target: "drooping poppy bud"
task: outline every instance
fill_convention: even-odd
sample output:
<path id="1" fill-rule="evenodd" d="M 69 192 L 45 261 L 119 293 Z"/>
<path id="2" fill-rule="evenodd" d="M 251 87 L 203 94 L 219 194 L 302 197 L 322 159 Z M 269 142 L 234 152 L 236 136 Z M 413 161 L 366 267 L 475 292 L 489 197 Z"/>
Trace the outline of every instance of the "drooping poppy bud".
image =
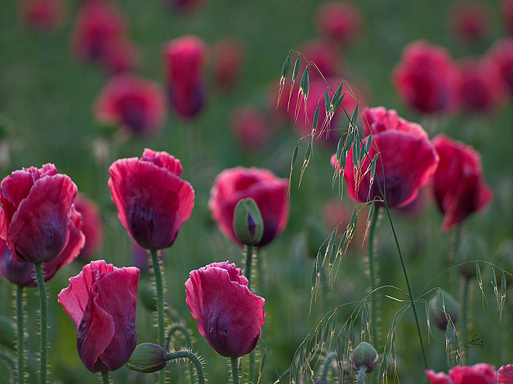
<path id="1" fill-rule="evenodd" d="M 156 372 L 166 367 L 167 361 L 163 358 L 167 351 L 158 345 L 151 343 L 142 343 L 137 346 L 132 354 L 126 364 L 129 369 L 144 373 L 149 373 Z"/>
<path id="2" fill-rule="evenodd" d="M 433 320 L 435 325 L 442 330 L 446 330 L 448 324 L 450 320 L 454 325 L 458 322 L 459 318 L 459 306 L 456 300 L 449 294 L 441 289 L 435 293 L 435 295 L 429 300 L 429 312 L 430 316 Z"/>

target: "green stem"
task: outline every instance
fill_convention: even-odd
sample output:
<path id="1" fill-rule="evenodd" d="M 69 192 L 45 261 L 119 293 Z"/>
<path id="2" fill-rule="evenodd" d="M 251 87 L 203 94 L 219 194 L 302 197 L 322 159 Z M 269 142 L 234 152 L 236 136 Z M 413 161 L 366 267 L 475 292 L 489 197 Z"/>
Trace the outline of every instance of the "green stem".
<path id="1" fill-rule="evenodd" d="M 376 229 L 379 213 L 379 206 L 376 206 L 372 216 L 369 233 L 369 244 L 368 248 L 369 252 L 368 256 L 369 260 L 370 290 L 372 295 L 374 296 L 371 301 L 370 313 L 371 329 L 371 337 L 374 348 L 378 351 L 380 350 L 379 341 L 378 310 L 377 305 L 377 282 L 378 278 L 377 273 L 377 267 L 374 255 L 375 229 Z"/>
<path id="2" fill-rule="evenodd" d="M 24 384 L 24 377 L 25 373 L 24 368 L 25 361 L 24 354 L 24 323 L 23 300 L 23 286 L 17 284 L 16 291 L 16 306 L 17 328 L 17 370 L 18 384 Z"/>
<path id="3" fill-rule="evenodd" d="M 194 364 L 196 371 L 198 380 L 198 384 L 205 384 L 205 376 L 202 364 L 198 357 L 190 351 L 186 350 L 177 351 L 170 353 L 166 353 L 163 358 L 167 361 L 175 359 L 187 358 Z"/>
<path id="4" fill-rule="evenodd" d="M 239 372 L 238 359 L 237 357 L 233 357 L 231 358 L 232 374 L 232 380 L 233 378 L 232 384 L 239 384 Z"/>
<path id="5" fill-rule="evenodd" d="M 461 281 L 462 287 L 462 315 L 459 321 L 461 331 L 460 334 L 461 337 L 459 339 L 464 343 L 468 342 L 467 334 L 469 322 L 468 315 L 469 317 L 468 310 L 469 292 L 470 284 L 470 280 L 463 276 Z M 461 365 L 466 365 L 467 360 L 466 357 L 466 350 L 460 350 L 461 360 Z"/>
<path id="6" fill-rule="evenodd" d="M 171 338 L 174 333 L 178 331 L 180 332 L 184 335 L 185 339 L 185 343 L 184 343 L 186 348 L 191 348 L 192 344 L 192 339 L 189 330 L 183 324 L 179 323 L 175 324 L 168 328 L 167 335 L 165 346 L 166 351 L 170 351 L 170 344 Z"/>
<path id="7" fill-rule="evenodd" d="M 0 350 L 0 360 L 2 359 L 6 361 L 9 365 L 11 369 L 8 372 L 17 370 L 16 369 L 16 363 L 11 355 L 5 352 Z"/>
<path id="8" fill-rule="evenodd" d="M 47 293 L 44 278 L 42 267 L 42 263 L 36 263 L 35 266 L 36 276 L 40 299 L 40 328 L 41 326 L 40 333 L 40 384 L 46 384 L 47 370 L 47 336 L 48 332 L 47 317 Z"/>
<path id="9" fill-rule="evenodd" d="M 364 384 L 365 382 L 365 376 L 367 371 L 367 367 L 365 366 L 361 366 L 358 371 L 357 376 L 357 384 Z"/>
<path id="10" fill-rule="evenodd" d="M 164 310 L 164 301 L 163 282 L 159 259 L 157 250 L 150 250 L 151 256 L 154 273 L 156 288 L 157 313 L 158 333 L 158 343 L 161 347 L 165 348 L 165 333 Z M 165 384 L 165 369 L 162 369 L 159 373 L 159 384 Z"/>
<path id="11" fill-rule="evenodd" d="M 253 252 L 254 246 L 252 245 L 247 245 L 246 248 L 246 255 L 245 272 L 244 276 L 245 275 L 248 281 L 248 288 L 250 288 L 251 278 L 252 268 L 253 256 Z"/>
<path id="12" fill-rule="evenodd" d="M 110 384 L 109 373 L 109 371 L 103 371 L 102 373 L 101 371 L 102 383 L 105 384 Z"/>
<path id="13" fill-rule="evenodd" d="M 335 352 L 331 352 L 325 359 L 323 366 L 322 372 L 321 374 L 320 381 L 327 381 L 327 379 L 329 371 L 331 364 L 337 357 L 337 353 Z"/>

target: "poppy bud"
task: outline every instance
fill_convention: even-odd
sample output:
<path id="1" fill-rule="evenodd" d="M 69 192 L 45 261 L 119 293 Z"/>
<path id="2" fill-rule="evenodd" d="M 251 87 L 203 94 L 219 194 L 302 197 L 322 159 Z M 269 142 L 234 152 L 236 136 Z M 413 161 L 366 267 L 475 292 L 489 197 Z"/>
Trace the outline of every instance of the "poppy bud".
<path id="1" fill-rule="evenodd" d="M 233 224 L 234 232 L 240 242 L 246 245 L 256 245 L 261 239 L 263 234 L 264 228 L 263 220 L 258 206 L 252 198 L 247 198 L 239 201 L 236 206 L 234 212 Z"/>
<path id="2" fill-rule="evenodd" d="M 378 360 L 378 356 L 377 352 L 373 346 L 366 342 L 361 342 L 352 352 L 350 356 L 350 363 L 352 367 L 355 371 L 359 371 L 362 366 L 366 366 L 366 372 L 367 374 L 371 373 L 374 369 L 376 365 Z"/>
<path id="3" fill-rule="evenodd" d="M 460 244 L 458 250 L 458 255 L 460 264 L 459 269 L 460 274 L 468 280 L 476 276 L 476 268 L 475 263 L 469 263 L 466 261 L 478 260 L 483 258 L 484 255 L 486 259 L 486 245 L 484 241 L 480 236 L 471 234 L 466 236 Z"/>
<path id="4" fill-rule="evenodd" d="M 435 324 L 438 328 L 445 331 L 450 318 L 453 324 L 457 324 L 459 317 L 459 307 L 457 301 L 449 294 L 445 290 L 440 289 L 431 299 L 429 302 L 429 308 L 430 318 L 433 318 Z"/>
<path id="5" fill-rule="evenodd" d="M 158 371 L 164 368 L 168 364 L 164 357 L 166 350 L 156 344 L 150 343 L 142 343 L 137 346 L 126 364 L 127 367 L 132 370 L 144 373 L 150 373 Z"/>

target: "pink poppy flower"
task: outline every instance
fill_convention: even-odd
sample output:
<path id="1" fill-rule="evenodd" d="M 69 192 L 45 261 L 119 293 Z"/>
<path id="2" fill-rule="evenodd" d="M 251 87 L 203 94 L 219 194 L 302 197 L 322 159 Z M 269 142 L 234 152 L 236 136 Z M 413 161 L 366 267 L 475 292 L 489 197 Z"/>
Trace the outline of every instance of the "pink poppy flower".
<path id="1" fill-rule="evenodd" d="M 497 372 L 497 384 L 513 384 L 513 365 L 511 364 L 507 364 L 509 365 L 501 366 Z"/>
<path id="2" fill-rule="evenodd" d="M 98 204 L 84 195 L 79 193 L 75 200 L 75 208 L 82 216 L 82 231 L 85 237 L 85 244 L 78 257 L 83 260 L 90 260 L 98 251 L 101 248 L 103 240 L 103 224 L 100 215 Z"/>
<path id="3" fill-rule="evenodd" d="M 168 94 L 170 103 L 181 118 L 191 118 L 197 115 L 202 109 L 205 103 L 206 95 L 205 82 L 203 69 L 207 55 L 205 44 L 199 37 L 191 35 L 187 35 L 168 42 L 164 47 L 164 55 L 166 67 L 166 74 L 168 85 Z"/>
<path id="4" fill-rule="evenodd" d="M 70 226 L 73 221 L 73 212 L 72 205 L 77 192 L 77 187 L 67 175 L 59 174 L 53 164 L 46 164 L 40 169 L 33 167 L 16 171 L 2 180 L 0 191 L 0 201 L 2 205 L 0 211 L 0 237 L 6 242 L 14 257 L 17 261 L 35 263 L 49 262 L 56 258 L 68 244 L 70 237 Z"/>
<path id="5" fill-rule="evenodd" d="M 364 157 L 360 167 L 355 169 L 353 162 L 353 156 L 354 144 L 350 149 L 346 159 L 345 168 L 341 170 L 348 186 L 348 193 L 356 202 L 368 202 L 377 198 L 386 199 L 388 207 L 405 206 L 417 197 L 419 188 L 428 183 L 435 171 L 438 161 L 438 156 L 427 135 L 420 125 L 409 122 L 399 117 L 394 110 L 387 110 L 382 107 L 363 109 L 364 130 L 365 134 L 373 133 L 371 145 L 368 156 Z M 379 149 L 380 157 L 376 162 L 375 178 L 371 184 L 370 173 L 366 171 L 370 165 L 369 158 L 373 159 Z M 331 164 L 337 169 L 341 169 L 336 160 L 336 153 L 331 157 Z M 364 144 L 368 140 L 368 136 L 364 140 Z M 384 192 L 384 197 L 381 192 L 380 187 Z"/>
<path id="6" fill-rule="evenodd" d="M 483 363 L 479 363 L 472 366 L 457 366 L 449 370 L 448 375 L 442 372 L 436 373 L 432 370 L 426 370 L 425 372 L 430 384 L 496 384 L 496 375 L 494 367 L 488 364 Z"/>
<path id="7" fill-rule="evenodd" d="M 271 136 L 271 133 L 269 125 L 263 113 L 256 108 L 251 106 L 244 106 L 233 111 L 230 116 L 230 122 L 231 130 L 238 144 L 243 150 L 251 152 L 257 152 L 263 148 L 268 143 Z"/>
<path id="8" fill-rule="evenodd" d="M 496 41 L 488 52 L 487 56 L 489 60 L 495 63 L 498 69 L 500 75 L 508 88 L 510 95 L 513 95 L 513 37 L 506 37 L 508 38 L 503 38 Z"/>
<path id="9" fill-rule="evenodd" d="M 456 96 L 460 107 L 464 112 L 471 113 L 480 113 L 491 112 L 498 106 L 502 104 L 506 101 L 506 86 L 500 74 L 497 64 L 486 58 L 482 59 L 468 59 L 460 61 L 457 65 L 459 74 L 457 84 L 457 92 Z"/>
<path id="10" fill-rule="evenodd" d="M 109 39 L 105 43 L 105 48 L 103 53 L 100 58 L 100 63 L 107 75 L 111 75 L 134 70 L 138 67 L 140 60 L 140 52 L 138 46 L 125 36 L 121 36 L 121 37 Z"/>
<path id="11" fill-rule="evenodd" d="M 239 78 L 241 73 L 244 55 L 244 47 L 242 41 L 236 38 L 229 37 L 218 41 L 213 48 L 213 62 L 212 64 L 215 81 L 220 89 L 226 91 L 233 88 L 236 84 Z"/>
<path id="12" fill-rule="evenodd" d="M 112 193 L 112 199 L 117 206 L 119 219 L 130 235 L 139 245 L 146 249 L 157 250 L 169 247 L 173 244 L 182 225 L 190 216 L 194 203 L 194 191 L 191 185 L 179 177 L 182 171 L 182 167 L 179 160 L 165 152 L 156 152 L 146 148 L 141 159 L 133 158 L 116 160 L 109 169 L 110 178 L 108 183 Z"/>
<path id="13" fill-rule="evenodd" d="M 451 111 L 454 107 L 454 89 L 456 77 L 456 72 L 452 60 L 448 51 L 444 48 L 430 44 L 424 41 L 415 41 L 407 46 L 403 51 L 401 62 L 395 68 L 393 72 L 393 83 L 400 97 L 407 106 L 423 113 L 432 113 L 444 111 Z"/>
<path id="14" fill-rule="evenodd" d="M 481 162 L 479 153 L 472 148 L 458 141 L 452 140 L 443 134 L 439 134 L 432 141 L 440 159 L 438 167 L 433 178 L 433 185 L 435 197 L 439 208 L 444 215 L 443 229 L 448 230 L 464 220 L 472 213 L 482 210 L 490 203 L 493 194 L 483 178 Z"/>
<path id="15" fill-rule="evenodd" d="M 59 30 L 63 25 L 67 14 L 67 8 L 66 3 L 62 0 L 26 0 L 20 3 L 20 15 L 25 24 L 30 28 L 39 32 Z"/>
<path id="16" fill-rule="evenodd" d="M 127 25 L 126 21 L 117 8 L 106 2 L 97 0 L 85 3 L 79 10 L 73 29 L 71 40 L 71 50 L 74 56 L 85 61 L 94 61 L 99 60 L 106 54 L 108 44 L 112 39 L 117 40 L 126 35 L 127 29 Z"/>
<path id="17" fill-rule="evenodd" d="M 164 92 L 157 83 L 131 74 L 121 74 L 111 77 L 97 98 L 94 107 L 96 117 L 101 123 L 117 124 L 126 130 L 134 134 L 153 134 L 161 130 L 163 127 L 166 116 L 166 98 Z"/>
<path id="18" fill-rule="evenodd" d="M 77 347 L 79 356 L 86 367 L 92 372 L 114 371 L 123 366 L 129 358 L 136 347 L 137 337 L 135 325 L 137 290 L 139 271 L 136 267 L 118 268 L 102 260 L 98 260 L 86 265 L 78 275 L 69 279 L 70 285 L 59 293 L 58 299 L 77 327 Z"/>
<path id="19" fill-rule="evenodd" d="M 327 39 L 323 40 L 319 39 L 314 39 L 307 42 L 298 48 L 298 51 L 301 52 L 305 59 L 301 56 L 299 73 L 297 83 L 299 83 L 301 76 L 306 67 L 306 60 L 315 64 L 318 70 L 311 67 L 309 73 L 310 83 L 319 80 L 323 80 L 323 78 L 334 78 L 342 75 L 345 65 L 344 59 L 337 45 L 332 41 Z"/>
<path id="20" fill-rule="evenodd" d="M 187 297 L 186 302 L 194 319 L 198 320 L 198 328 L 201 335 L 205 337 L 210 346 L 219 354 L 226 357 L 239 357 L 249 353 L 254 350 L 261 335 L 261 331 L 264 321 L 265 312 L 263 308 L 265 300 L 261 297 L 251 293 L 248 287 L 248 280 L 241 274 L 241 270 L 235 264 L 226 262 L 210 264 L 197 270 L 190 272 L 190 276 L 185 284 Z"/>
<path id="21" fill-rule="evenodd" d="M 235 206 L 241 199 L 251 197 L 256 203 L 261 213 L 264 225 L 264 232 L 260 241 L 256 246 L 265 246 L 282 233 L 288 220 L 290 199 L 287 194 L 288 180 L 276 177 L 271 171 L 263 169 L 237 167 L 222 171 L 216 178 L 210 193 L 210 199 L 208 205 L 214 220 L 222 232 L 236 243 L 241 244 L 234 233 L 233 220 Z"/>
<path id="22" fill-rule="evenodd" d="M 361 28 L 362 22 L 362 18 L 359 9 L 353 3 L 342 1 L 332 1 L 323 3 L 317 10 L 315 17 L 315 25 L 317 30 L 320 35 L 327 37 L 339 43 L 346 44 L 354 42 Z"/>
<path id="23" fill-rule="evenodd" d="M 490 21 L 491 19 L 489 9 L 481 3 L 467 1 L 465 2 L 457 3 L 452 6 L 449 11 L 448 24 L 449 28 L 458 40 L 470 44 L 475 44 L 481 41 L 490 32 Z"/>
<path id="24" fill-rule="evenodd" d="M 44 281 L 48 281 L 52 279 L 57 271 L 75 259 L 79 254 L 85 243 L 85 237 L 81 230 L 82 228 L 82 218 L 79 212 L 72 208 L 72 213 L 68 222 L 69 238 L 67 244 L 57 256 L 53 260 L 42 263 Z M 0 274 L 7 280 L 14 284 L 22 286 L 31 287 L 37 286 L 37 282 L 35 278 L 35 268 L 33 263 L 20 262 L 16 260 L 11 251 L 4 242 L 0 242 Z"/>

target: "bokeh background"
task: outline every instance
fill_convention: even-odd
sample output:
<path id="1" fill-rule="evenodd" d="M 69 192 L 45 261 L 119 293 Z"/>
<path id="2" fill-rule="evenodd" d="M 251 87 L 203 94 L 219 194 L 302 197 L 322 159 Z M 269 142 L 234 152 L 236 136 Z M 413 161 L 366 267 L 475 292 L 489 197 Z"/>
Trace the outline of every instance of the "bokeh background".
<path id="1" fill-rule="evenodd" d="M 107 129 L 95 119 L 92 106 L 110 75 L 97 64 L 78 60 L 70 54 L 70 40 L 76 15 L 85 2 L 69 1 L 61 26 L 54 31 L 36 31 L 23 20 L 20 11 L 23 1 L 4 1 L 0 15 L 0 172 L 3 177 L 20 168 L 54 163 L 60 172 L 68 174 L 82 192 L 99 204 L 104 230 L 103 245 L 95 256 L 119 267 L 134 264 L 132 242 L 120 222 L 107 185 L 109 165 L 118 158 L 140 156 L 145 148 L 166 151 L 180 159 L 184 167 L 182 177 L 192 184 L 197 195 L 191 219 L 185 223 L 173 247 L 165 251 L 166 301 L 195 335 L 194 350 L 204 357 L 207 376 L 211 383 L 225 382 L 229 370 L 225 359 L 215 354 L 197 331 L 197 325 L 185 303 L 185 284 L 189 271 L 219 260 L 242 264 L 242 252 L 219 232 L 207 207 L 210 189 L 217 174 L 224 169 L 239 166 L 266 168 L 283 178 L 289 177 L 291 155 L 299 139 L 292 122 L 277 115 L 272 88 L 291 49 L 301 50 L 307 42 L 321 38 L 313 20 L 322 1 L 302 0 L 259 1 L 205 0 L 192 10 L 172 7 L 163 0 L 122 0 L 109 2 L 127 18 L 129 39 L 138 47 L 139 63 L 132 72 L 165 85 L 163 44 L 188 33 L 201 37 L 210 51 L 205 70 L 207 101 L 201 113 L 193 120 L 182 120 L 170 107 L 163 131 L 154 136 L 137 136 L 121 132 L 105 133 Z M 401 103 L 390 77 L 407 43 L 420 39 L 446 47 L 455 59 L 485 54 L 495 41 L 508 35 L 508 26 L 500 1 L 479 1 L 487 10 L 489 19 L 482 39 L 469 45 L 456 36 L 451 27 L 451 11 L 457 2 L 448 0 L 365 0 L 352 2 L 361 14 L 361 25 L 352 43 L 336 48 L 343 59 L 338 68 L 341 77 L 361 92 L 366 105 L 396 109 L 403 118 L 423 124 L 432 136 L 440 131 L 473 147 L 481 153 L 485 178 L 495 195 L 489 208 L 470 218 L 459 231 L 442 232 L 442 217 L 434 205 L 429 188 L 425 188 L 422 210 L 414 214 L 392 213 L 415 295 L 427 300 L 438 286 L 459 297 L 458 269 L 453 267 L 460 240 L 466 236 L 479 239 L 484 245 L 470 260 L 482 259 L 483 287 L 474 278 L 471 285 L 471 335 L 478 335 L 485 347 L 466 350 L 468 363 L 486 362 L 496 367 L 513 362 L 511 322 L 512 303 L 508 296 L 501 312 L 493 289 L 490 262 L 500 283 L 503 268 L 513 273 L 513 104 L 510 99 L 488 114 L 460 113 L 428 119 Z M 255 291 L 266 299 L 266 320 L 258 352 L 267 356 L 261 383 L 272 383 L 290 366 L 294 353 L 308 333 L 327 311 L 342 304 L 337 318 L 341 325 L 346 322 L 358 303 L 366 294 L 368 285 L 365 258 L 367 245 L 360 233 L 341 262 L 334 282 L 311 300 L 312 248 L 321 247 L 334 226 L 324 214 L 328 200 L 347 207 L 335 222 L 351 215 L 354 205 L 332 182 L 333 170 L 328 161 L 336 148 L 316 141 L 310 163 L 298 188 L 300 168 L 307 140 L 299 142 L 299 155 L 291 179 L 291 213 L 285 233 L 259 254 L 259 282 Z M 51 383 L 89 383 L 97 379 L 82 366 L 76 351 L 76 329 L 55 298 L 85 262 L 77 260 L 59 272 L 49 284 Z M 396 329 L 396 368 L 388 377 L 390 382 L 415 383 L 425 380 L 420 347 L 411 311 L 407 311 Z M 235 109 L 249 105 L 258 109 L 265 119 L 270 138 L 256 152 L 241 148 L 232 132 L 230 118 Z M 243 51 L 239 77 L 230 89 L 221 89 L 214 79 L 213 49 L 220 40 L 234 37 L 240 40 Z M 380 220 L 377 248 L 382 284 L 406 288 L 387 220 Z M 423 303 L 418 306 L 430 369 L 448 371 L 444 332 L 434 328 L 429 332 Z M 27 343 L 30 382 L 35 382 L 38 319 L 38 299 L 35 289 L 26 289 Z M 137 318 L 139 342 L 156 341 L 155 317 L 139 300 Z M 381 334 L 385 337 L 403 303 L 381 297 Z M 7 318 L 14 318 L 13 285 L 0 278 L 0 313 Z M 115 383 L 152 383 L 152 375 L 138 375 L 123 367 L 112 376 Z M 307 247 L 310 222 L 320 225 L 324 234 Z M 7 366 L 0 362 L 1 382 L 8 382 Z M 365 233 L 366 211 L 362 210 L 358 218 Z M 149 274 L 142 274 L 140 285 L 152 283 Z M 339 119 L 341 133 L 347 129 L 348 119 Z M 9 347 L 0 346 L 5 351 L 14 353 Z"/>

